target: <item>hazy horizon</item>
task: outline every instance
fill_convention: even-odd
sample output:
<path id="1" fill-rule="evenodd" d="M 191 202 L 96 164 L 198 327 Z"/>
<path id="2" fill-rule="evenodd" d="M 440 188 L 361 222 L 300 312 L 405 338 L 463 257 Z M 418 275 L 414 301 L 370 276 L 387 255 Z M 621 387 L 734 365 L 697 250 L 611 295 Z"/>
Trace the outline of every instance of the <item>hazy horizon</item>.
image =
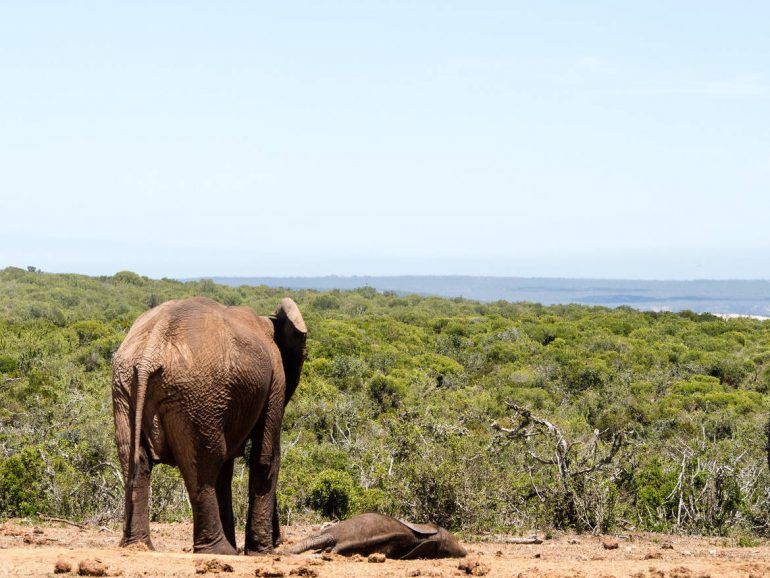
<path id="1" fill-rule="evenodd" d="M 327 276 L 323 277 L 211 277 L 215 282 L 233 286 L 250 285 L 264 285 L 289 289 L 348 290 L 364 287 L 371 287 L 379 291 L 391 291 L 401 294 L 421 294 L 452 298 L 459 297 L 487 302 L 499 301 L 540 303 L 544 305 L 563 304 L 576 304 L 611 307 L 627 306 L 642 310 L 661 311 L 674 311 L 689 310 L 701 313 L 748 315 L 770 317 L 770 280 L 628 280 L 525 277 L 441 276 Z"/>
<path id="2" fill-rule="evenodd" d="M 56 274 L 68 274 L 92 276 L 110 276 L 121 271 L 131 271 L 152 279 L 172 278 L 184 281 L 206 279 L 246 279 L 259 278 L 282 279 L 299 279 L 340 278 L 345 279 L 368 278 L 465 278 L 570 280 L 587 281 L 633 281 L 656 282 L 746 282 L 770 282 L 770 277 L 629 277 L 565 275 L 533 275 L 466 273 L 381 273 L 377 274 L 363 273 L 336 273 L 268 275 L 247 273 L 239 274 L 195 274 L 173 275 L 148 273 L 140 269 L 133 269 L 129 267 L 114 269 L 102 269 L 94 271 L 74 270 L 50 270 L 31 263 L 26 264 L 16 263 L 0 263 L 0 268 L 13 267 L 24 269 L 30 266 L 41 272 Z"/>

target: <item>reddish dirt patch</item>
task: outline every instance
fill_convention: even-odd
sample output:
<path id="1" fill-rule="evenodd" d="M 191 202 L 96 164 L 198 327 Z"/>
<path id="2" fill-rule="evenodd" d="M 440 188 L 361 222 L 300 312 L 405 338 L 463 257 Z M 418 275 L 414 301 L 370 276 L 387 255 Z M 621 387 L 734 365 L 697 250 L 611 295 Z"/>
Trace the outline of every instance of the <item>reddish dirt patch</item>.
<path id="1" fill-rule="evenodd" d="M 511 578 L 667 578 L 770 577 L 770 546 L 767 542 L 756 548 L 738 548 L 721 539 L 643 534 L 626 538 L 561 535 L 537 545 L 517 545 L 505 543 L 506 536 L 485 537 L 485 541 L 471 541 L 464 544 L 469 551 L 467 559 L 397 561 L 388 559 L 384 563 L 372 564 L 364 557 L 347 558 L 335 555 L 219 556 L 217 561 L 232 568 L 232 573 L 218 567 L 208 572 L 222 576 L 255 577 L 258 569 L 265 575 L 282 576 L 316 576 L 320 578 L 438 576 L 450 577 L 476 575 Z M 192 529 L 190 524 L 153 524 L 154 552 L 118 548 L 119 528 L 76 528 L 54 524 L 43 526 L 36 532 L 31 524 L 8 522 L 0 526 L 0 576 L 52 576 L 57 563 L 69 564 L 74 577 L 82 560 L 98 560 L 107 567 L 106 575 L 142 578 L 150 576 L 169 577 L 196 577 L 196 570 L 213 557 L 188 553 L 192 540 Z M 292 544 L 318 528 L 306 527 L 288 527 L 286 545 Z M 609 540 L 618 542 L 618 549 L 607 550 L 602 545 Z M 31 534 L 46 540 L 23 540 Z"/>

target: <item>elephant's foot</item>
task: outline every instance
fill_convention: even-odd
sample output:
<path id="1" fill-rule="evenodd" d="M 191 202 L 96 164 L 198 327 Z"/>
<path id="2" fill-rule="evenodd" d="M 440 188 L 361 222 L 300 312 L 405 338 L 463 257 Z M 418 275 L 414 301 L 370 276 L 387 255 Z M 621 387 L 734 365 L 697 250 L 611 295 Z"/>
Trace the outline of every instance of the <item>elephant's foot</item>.
<path id="1" fill-rule="evenodd" d="M 248 556 L 259 556 L 273 553 L 275 551 L 272 534 L 268 533 L 264 533 L 256 535 L 251 535 L 247 533 L 245 544 L 245 554 Z"/>
<path id="2" fill-rule="evenodd" d="M 273 547 L 257 548 L 250 547 L 245 549 L 245 555 L 250 556 L 261 556 L 271 554 L 275 551 Z"/>
<path id="3" fill-rule="evenodd" d="M 140 548 L 144 547 L 148 550 L 154 551 L 155 549 L 153 544 L 149 536 L 145 537 L 126 537 L 124 536 L 121 540 L 119 544 L 120 547 L 132 548 Z"/>
<path id="4" fill-rule="evenodd" d="M 222 555 L 237 555 L 238 553 L 236 549 L 235 549 L 224 536 L 222 538 L 210 544 L 195 544 L 193 551 L 195 553 L 200 553 Z"/>

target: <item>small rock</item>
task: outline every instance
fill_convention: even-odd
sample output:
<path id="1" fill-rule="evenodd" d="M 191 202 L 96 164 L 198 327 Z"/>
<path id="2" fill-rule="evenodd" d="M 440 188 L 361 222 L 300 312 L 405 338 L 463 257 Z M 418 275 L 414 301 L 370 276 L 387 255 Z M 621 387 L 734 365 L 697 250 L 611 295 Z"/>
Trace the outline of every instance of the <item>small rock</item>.
<path id="1" fill-rule="evenodd" d="M 573 538 L 568 540 L 568 544 L 572 545 L 576 545 L 581 543 L 580 540 Z"/>
<path id="2" fill-rule="evenodd" d="M 499 550 L 495 552 L 495 557 L 497 557 L 499 558 L 503 556 L 503 552 L 500 550 Z"/>
<path id="3" fill-rule="evenodd" d="M 98 559 L 86 559 L 79 562 L 78 573 L 81 576 L 106 576 L 107 574 L 108 566 Z"/>
<path id="4" fill-rule="evenodd" d="M 459 563 L 458 568 L 459 570 L 463 571 L 467 574 L 475 576 L 483 576 L 489 573 L 490 569 L 487 565 L 482 562 L 478 557 L 476 560 L 467 560 Z"/>
<path id="5" fill-rule="evenodd" d="M 43 534 L 44 532 L 41 528 L 37 527 L 34 527 L 33 532 L 35 534 Z"/>
<path id="6" fill-rule="evenodd" d="M 385 554 L 379 553 L 372 553 L 372 554 L 368 556 L 367 561 L 370 563 L 383 563 L 387 560 Z"/>
<path id="7" fill-rule="evenodd" d="M 213 559 L 203 560 L 195 560 L 195 570 L 197 574 L 217 573 L 224 572 L 233 572 L 234 570 L 230 564 L 222 562 L 218 559 L 214 558 Z"/>
<path id="8" fill-rule="evenodd" d="M 682 550 L 681 553 L 684 556 L 692 556 L 693 554 L 691 551 L 687 550 Z"/>
<path id="9" fill-rule="evenodd" d="M 671 570 L 669 574 L 670 578 L 692 578 L 692 573 L 690 569 L 684 566 L 680 566 Z"/>
<path id="10" fill-rule="evenodd" d="M 414 577 L 421 576 L 421 571 L 418 569 L 411 569 L 413 570 L 409 570 L 406 574 L 407 577 Z"/>
<path id="11" fill-rule="evenodd" d="M 671 542 L 667 541 L 661 543 L 660 548 L 666 550 L 673 550 L 674 548 L 673 544 Z"/>
<path id="12" fill-rule="evenodd" d="M 654 567 L 650 567 L 649 570 L 649 574 L 651 578 L 665 578 L 665 572 Z"/>
<path id="13" fill-rule="evenodd" d="M 285 572 L 281 569 L 273 568 L 257 567 L 255 571 L 255 576 L 262 578 L 281 578 L 285 576 Z"/>
<path id="14" fill-rule="evenodd" d="M 607 550 L 611 550 L 618 549 L 619 545 L 618 541 L 609 539 L 602 541 L 602 547 Z"/>
<path id="15" fill-rule="evenodd" d="M 708 552 L 709 555 L 712 556 L 716 556 L 718 555 L 718 551 L 715 549 L 710 549 Z"/>
<path id="16" fill-rule="evenodd" d="M 329 552 L 325 552 L 321 554 L 321 559 L 325 561 L 333 561 L 334 559 L 334 555 Z"/>
<path id="17" fill-rule="evenodd" d="M 541 558 L 541 553 L 536 553 L 534 556 L 534 558 L 538 558 L 537 559 Z"/>
<path id="18" fill-rule="evenodd" d="M 314 569 L 310 568 L 306 566 L 300 566 L 299 568 L 295 568 L 291 570 L 289 574 L 291 575 L 307 577 L 318 577 L 318 571 Z"/>
<path id="19" fill-rule="evenodd" d="M 645 554 L 643 559 L 647 560 L 652 559 L 662 559 L 664 555 L 660 552 L 656 551 L 649 551 Z"/>
<path id="20" fill-rule="evenodd" d="M 364 560 L 363 556 L 362 556 L 358 554 L 355 554 L 350 557 L 350 559 L 351 561 L 356 562 L 361 562 Z"/>
<path id="21" fill-rule="evenodd" d="M 0 535 L 7 536 L 18 536 L 23 535 L 24 531 L 19 529 L 12 526 L 6 522 L 0 529 Z"/>
<path id="22" fill-rule="evenodd" d="M 54 573 L 57 574 L 69 573 L 72 569 L 72 565 L 67 561 L 63 559 L 58 559 L 55 564 L 54 569 Z"/>
<path id="23" fill-rule="evenodd" d="M 34 534 L 25 534 L 23 537 L 23 541 L 25 544 L 40 545 L 44 545 L 48 543 L 49 539 L 43 536 L 38 535 Z"/>
<path id="24" fill-rule="evenodd" d="M 192 548 L 190 546 L 186 546 L 182 548 L 183 552 L 184 552 L 188 553 L 192 551 Z"/>

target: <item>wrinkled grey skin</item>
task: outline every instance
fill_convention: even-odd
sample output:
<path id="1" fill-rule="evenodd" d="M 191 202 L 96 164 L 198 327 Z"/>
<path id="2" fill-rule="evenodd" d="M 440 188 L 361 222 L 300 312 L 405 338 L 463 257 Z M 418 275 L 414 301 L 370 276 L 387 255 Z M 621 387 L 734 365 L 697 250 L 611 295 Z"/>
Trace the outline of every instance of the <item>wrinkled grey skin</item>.
<path id="1" fill-rule="evenodd" d="M 152 549 L 149 528 L 149 488 L 152 466 L 161 463 L 179 466 L 193 509 L 194 552 L 237 554 L 231 492 L 234 459 L 243 454 L 246 441 L 251 440 L 248 515 L 246 525 L 246 554 L 269 552 L 280 540 L 275 497 L 279 467 L 281 426 L 285 404 L 296 389 L 305 355 L 306 327 L 296 304 L 289 298 L 283 299 L 272 317 L 259 317 L 249 307 L 227 307 L 204 297 L 166 302 L 144 313 L 136 320 L 114 357 L 112 390 L 116 441 L 125 482 L 126 496 L 122 545 L 142 542 Z"/>
<path id="2" fill-rule="evenodd" d="M 289 554 L 297 554 L 309 550 L 325 550 L 330 548 L 333 553 L 348 556 L 355 554 L 366 556 L 373 553 L 381 553 L 392 559 L 464 557 L 467 553 L 454 536 L 444 528 L 431 524 L 415 524 L 376 513 L 369 513 L 350 518 L 333 525 L 287 549 Z"/>

